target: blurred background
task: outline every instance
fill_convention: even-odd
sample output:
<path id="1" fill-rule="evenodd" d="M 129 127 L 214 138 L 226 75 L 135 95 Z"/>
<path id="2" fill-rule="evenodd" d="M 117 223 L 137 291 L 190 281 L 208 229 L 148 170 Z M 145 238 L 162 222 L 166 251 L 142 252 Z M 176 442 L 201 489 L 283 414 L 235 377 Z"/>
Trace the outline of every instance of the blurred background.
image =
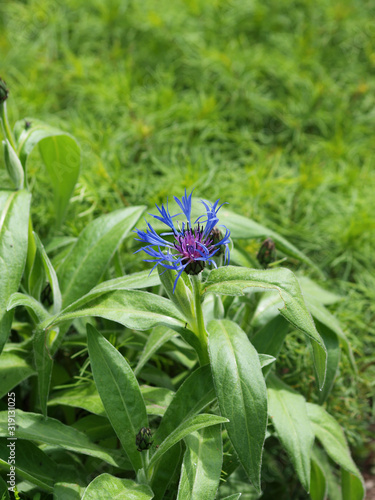
<path id="1" fill-rule="evenodd" d="M 195 187 L 194 196 L 230 202 L 230 209 L 255 220 L 285 236 L 319 265 L 327 279 L 320 284 L 345 297 L 333 310 L 353 345 L 358 365 L 358 375 L 354 374 L 344 356 L 328 408 L 345 428 L 355 459 L 368 480 L 374 472 L 374 439 L 375 331 L 375 175 L 374 171 L 375 79 L 375 2 L 363 0 L 170 0 L 91 0 L 51 0 L 1 1 L 0 6 L 0 75 L 9 86 L 8 112 L 12 123 L 24 117 L 33 117 L 49 122 L 75 135 L 82 148 L 82 171 L 61 233 L 76 236 L 93 216 L 127 205 L 144 204 L 151 206 Z M 28 179 L 33 188 L 33 210 L 36 229 L 46 240 L 53 223 L 52 201 L 47 178 L 36 151 L 28 165 Z M 304 372 L 304 348 L 291 336 L 282 359 L 291 383 L 309 397 L 314 387 L 313 374 Z M 134 256 L 124 263 L 128 273 L 141 264 Z M 10 187 L 4 169 L 0 167 L 0 185 Z"/>

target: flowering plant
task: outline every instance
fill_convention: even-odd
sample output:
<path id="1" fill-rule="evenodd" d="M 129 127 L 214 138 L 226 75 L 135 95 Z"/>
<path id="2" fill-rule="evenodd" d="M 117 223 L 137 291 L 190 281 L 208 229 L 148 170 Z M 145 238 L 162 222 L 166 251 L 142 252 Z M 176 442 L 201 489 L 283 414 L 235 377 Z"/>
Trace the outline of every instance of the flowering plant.
<path id="1" fill-rule="evenodd" d="M 135 231 L 139 236 L 138 240 L 148 244 L 137 251 L 143 251 L 153 258 L 144 260 L 148 262 L 156 262 L 151 272 L 160 264 L 164 268 L 178 271 L 174 282 L 173 293 L 175 290 L 177 282 L 183 271 L 192 275 L 198 274 L 204 269 L 206 262 L 217 267 L 213 257 L 225 253 L 225 263 L 229 264 L 230 254 L 229 250 L 230 232 L 226 227 L 222 225 L 225 230 L 224 237 L 218 227 L 218 212 L 223 205 L 218 206 L 219 199 L 213 205 L 209 202 L 201 201 L 205 208 L 206 213 L 197 218 L 193 225 L 191 221 L 192 193 L 188 196 L 185 189 L 185 195 L 180 199 L 173 197 L 186 218 L 186 222 L 182 222 L 181 226 L 175 227 L 173 219 L 182 213 L 171 216 L 168 207 L 168 202 L 166 207 L 156 205 L 160 215 L 151 215 L 168 226 L 172 232 L 162 233 L 160 237 L 147 221 L 148 230 L 144 231 L 136 229 Z M 167 240 L 161 236 L 173 236 L 173 243 Z"/>
<path id="2" fill-rule="evenodd" d="M 52 261 L 33 227 L 26 167 L 28 156 L 37 143 L 54 189 L 56 219 L 61 222 L 79 173 L 79 147 L 71 136 L 32 119 L 18 122 L 12 132 L 6 112 L 7 89 L 0 79 L 0 122 L 4 135 L 4 163 L 15 188 L 0 191 L 0 367 L 2 396 L 7 395 L 8 410 L 0 411 L 0 496 L 9 497 L 4 480 L 16 496 L 17 488 L 25 498 L 71 498 L 90 499 L 107 497 L 162 500 L 208 499 L 264 498 L 262 490 L 267 488 L 268 472 L 262 475 L 262 463 L 275 465 L 275 440 L 279 440 L 291 464 L 294 484 L 298 480 L 313 499 L 337 498 L 336 466 L 328 462 L 327 454 L 341 469 L 342 498 L 364 500 L 362 476 L 353 462 L 341 427 L 322 405 L 329 396 L 339 367 L 340 341 L 352 361 L 351 347 L 337 321 L 325 306 L 341 299 L 310 280 L 302 279 L 276 262 L 275 241 L 287 256 L 312 264 L 302 252 L 276 233 L 244 217 L 229 213 L 227 220 L 233 232 L 219 222 L 219 202 L 202 201 L 205 213 L 192 220 L 192 194 L 174 198 L 182 212 L 172 215 L 164 204 L 153 217 L 169 228 L 159 235 L 148 222 L 146 231 L 135 229 L 143 250 L 160 273 L 150 276 L 149 270 L 124 275 L 119 254 L 121 243 L 132 231 L 147 207 L 129 206 L 93 219 L 76 239 L 55 243 L 49 248 L 57 254 Z M 283 381 L 283 373 L 274 365 L 288 333 L 297 329 L 311 342 L 318 390 L 315 397 L 301 395 Z M 241 249 L 239 241 L 271 234 L 258 253 L 258 261 L 248 258 L 248 249 Z M 52 365 L 64 362 L 55 372 L 65 377 L 67 359 L 71 359 L 72 383 L 61 387 Z M 230 256 L 236 265 L 220 267 L 219 262 L 230 263 L 229 238 L 238 238 Z M 60 406 L 75 406 L 77 419 L 72 425 L 72 413 L 63 411 Z M 16 459 L 9 454 L 9 439 L 16 443 Z M 73 356 L 57 356 L 60 347 Z M 201 273 L 207 263 L 215 269 Z M 39 403 L 27 393 L 39 395 Z"/>

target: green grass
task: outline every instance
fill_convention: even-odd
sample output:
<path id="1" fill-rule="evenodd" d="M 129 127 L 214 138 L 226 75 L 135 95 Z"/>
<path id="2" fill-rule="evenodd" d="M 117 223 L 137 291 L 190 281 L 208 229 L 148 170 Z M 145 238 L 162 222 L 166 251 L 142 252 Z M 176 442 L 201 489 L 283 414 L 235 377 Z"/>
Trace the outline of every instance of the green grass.
<path id="1" fill-rule="evenodd" d="M 323 285 L 343 294 L 345 298 L 335 309 L 354 347 L 359 371 L 356 379 L 343 355 L 338 381 L 327 406 L 347 430 L 349 440 L 362 458 L 368 454 L 369 422 L 372 413 L 375 373 L 374 237 L 375 231 L 374 194 L 375 50 L 374 3 L 370 1 L 309 0 L 265 1 L 219 0 L 129 1 L 36 0 L 25 2 L 3 2 L 0 6 L 0 72 L 10 88 L 9 109 L 12 121 L 29 115 L 55 124 L 75 135 L 83 148 L 83 168 L 62 233 L 75 235 L 96 215 L 129 204 L 154 204 L 194 186 L 196 195 L 230 202 L 230 208 L 284 234 L 322 268 L 328 280 Z M 38 230 L 46 242 L 53 223 L 51 195 L 37 153 L 28 164 L 29 179 L 34 188 L 33 209 Z M 285 366 L 292 366 L 291 379 L 308 393 L 315 390 L 311 373 L 306 373 L 303 358 L 309 353 L 298 350 L 292 337 L 285 355 Z M 5 174 L 1 173 L 0 182 L 7 186 Z M 125 265 L 129 272 L 133 257 Z"/>

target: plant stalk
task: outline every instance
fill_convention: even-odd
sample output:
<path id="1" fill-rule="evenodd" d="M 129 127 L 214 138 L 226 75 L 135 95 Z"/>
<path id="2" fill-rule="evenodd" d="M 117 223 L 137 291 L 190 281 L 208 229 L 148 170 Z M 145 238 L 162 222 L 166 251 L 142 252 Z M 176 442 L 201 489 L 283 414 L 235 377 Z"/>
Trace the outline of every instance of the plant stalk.
<path id="1" fill-rule="evenodd" d="M 208 349 L 207 336 L 207 332 L 205 327 L 203 314 L 201 300 L 201 274 L 191 276 L 191 280 L 193 287 L 194 294 L 195 312 L 195 317 L 196 321 L 194 327 L 194 332 L 197 336 L 200 342 L 201 346 L 201 353 L 199 353 L 199 361 L 201 366 L 209 363 Z"/>

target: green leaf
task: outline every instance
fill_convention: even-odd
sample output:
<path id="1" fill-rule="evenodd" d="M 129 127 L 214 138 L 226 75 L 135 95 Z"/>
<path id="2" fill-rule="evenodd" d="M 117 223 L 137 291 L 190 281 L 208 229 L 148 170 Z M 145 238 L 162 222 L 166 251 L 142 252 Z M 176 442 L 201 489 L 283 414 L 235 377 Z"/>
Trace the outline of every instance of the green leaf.
<path id="1" fill-rule="evenodd" d="M 330 460 L 324 450 L 315 443 L 313 447 L 311 459 L 316 463 L 319 464 L 320 469 L 324 472 L 325 478 L 327 485 L 328 496 L 329 500 L 342 500 L 341 487 L 337 477 L 336 471 Z M 312 489 L 312 483 L 311 485 L 311 491 Z"/>
<path id="2" fill-rule="evenodd" d="M 45 418 L 40 414 L 24 412 L 21 410 L 16 410 L 17 434 L 17 438 L 48 444 L 55 445 L 79 453 L 91 456 L 96 457 L 114 466 L 121 467 L 121 463 L 114 458 L 114 454 L 104 449 L 93 443 L 82 433 L 73 428 L 66 425 L 55 419 L 49 417 Z M 9 435 L 8 430 L 8 412 L 4 411 L 0 413 L 0 437 L 6 437 Z"/>
<path id="3" fill-rule="evenodd" d="M 84 490 L 78 484 L 74 484 L 65 482 L 58 482 L 54 484 L 53 495 L 53 500 L 80 500 Z"/>
<path id="4" fill-rule="evenodd" d="M 67 307 L 63 312 L 73 311 L 79 308 L 93 300 L 107 293 L 120 290 L 138 289 L 156 286 L 160 284 L 160 281 L 158 275 L 149 275 L 149 271 L 140 272 L 103 282 L 93 288 L 85 295 L 84 295 Z"/>
<path id="5" fill-rule="evenodd" d="M 45 273 L 46 273 L 53 295 L 53 313 L 56 314 L 60 312 L 62 305 L 62 299 L 59 285 L 55 269 L 54 269 L 42 244 L 37 234 L 33 232 L 34 237 L 37 249 L 41 256 L 42 261 Z"/>
<path id="6" fill-rule="evenodd" d="M 348 340 L 340 325 L 339 321 L 321 304 L 315 301 L 316 302 L 309 301 L 307 304 L 308 308 L 314 319 L 318 320 L 319 323 L 325 325 L 325 327 L 329 329 L 339 338 L 346 353 L 350 361 L 353 371 L 357 374 L 357 369 L 356 364 L 349 341 Z"/>
<path id="7" fill-rule="evenodd" d="M 175 490 L 175 484 L 177 480 L 176 476 L 179 477 L 180 473 L 182 458 L 182 444 L 179 442 L 167 451 L 153 468 L 151 483 L 151 487 L 155 495 L 155 500 L 164 500 L 166 491 L 169 485 L 173 485 L 173 490 Z"/>
<path id="8" fill-rule="evenodd" d="M 289 323 L 282 317 L 278 315 L 266 324 L 252 337 L 251 342 L 258 352 L 270 355 L 277 358 L 285 338 L 289 330 Z"/>
<path id="9" fill-rule="evenodd" d="M 318 329 L 326 347 L 328 356 L 326 377 L 325 384 L 322 390 L 318 393 L 319 399 L 319 403 L 322 404 L 325 402 L 331 391 L 333 387 L 335 379 L 339 369 L 339 365 L 341 353 L 339 342 L 337 335 L 329 328 L 328 328 L 323 324 L 316 320 L 315 321 Z"/>
<path id="10" fill-rule="evenodd" d="M 2 478 L 0 475 L 0 496 L 1 500 L 8 500 L 10 499 L 9 494 L 8 486 Z M 8 468 L 9 466 L 6 461 L 6 470 L 10 470 Z M 0 460 L 0 466 L 2 465 Z"/>
<path id="11" fill-rule="evenodd" d="M 185 437 L 186 450 L 183 461 L 179 486 L 177 500 L 183 500 L 196 498 L 200 500 L 211 500 L 215 498 L 219 484 L 221 472 L 222 458 L 221 426 L 212 426 L 193 433 Z"/>
<path id="12" fill-rule="evenodd" d="M 105 318 L 119 323 L 130 328 L 138 330 L 147 330 L 159 324 L 163 324 L 172 328 L 183 328 L 184 324 L 184 319 L 171 302 L 167 299 L 147 292 L 132 290 L 120 290 L 108 293 L 84 305 L 87 307 L 70 312 L 63 312 L 54 318 L 48 323 L 43 324 L 44 328 L 50 325 L 72 320 L 76 318 L 88 316 L 96 316 Z"/>
<path id="13" fill-rule="evenodd" d="M 53 489 L 53 485 L 58 476 L 58 469 L 57 464 L 35 445 L 29 441 L 20 440 L 15 441 L 15 461 L 13 465 L 16 467 L 16 471 L 17 477 L 21 477 L 27 480 L 45 490 L 51 492 Z M 8 445 L 12 442 L 5 438 L 0 438 L 0 462 L 7 462 L 9 458 L 9 449 Z"/>
<path id="14" fill-rule="evenodd" d="M 141 385 L 141 389 L 142 395 L 146 405 L 146 410 L 149 415 L 154 415 L 163 416 L 166 410 L 171 402 L 173 398 L 174 394 L 171 390 L 161 387 L 154 387 Z"/>
<path id="15" fill-rule="evenodd" d="M 363 498 L 364 492 L 363 479 L 351 457 L 349 448 L 346 441 L 344 434 L 340 426 L 334 418 L 330 415 L 320 406 L 312 403 L 307 403 L 307 411 L 316 436 L 323 446 L 330 458 L 351 474 L 357 477 L 358 481 L 353 480 L 354 490 L 357 496 L 361 490 Z M 349 491 L 351 490 L 351 485 L 348 485 Z M 344 480 L 348 479 L 347 475 Z"/>
<path id="16" fill-rule="evenodd" d="M 173 430 L 173 431 L 159 446 L 149 461 L 148 467 L 150 470 L 162 456 L 168 450 L 182 439 L 186 437 L 189 434 L 202 428 L 210 426 L 228 422 L 228 419 L 216 415 L 208 414 L 201 414 L 189 418 L 183 421 L 183 423 Z"/>
<path id="17" fill-rule="evenodd" d="M 157 442 L 164 440 L 177 427 L 195 415 L 199 413 L 214 400 L 216 396 L 212 380 L 211 372 L 209 364 L 195 370 L 183 383 L 175 394 L 163 417 L 158 429 L 154 437 Z"/>
<path id="18" fill-rule="evenodd" d="M 226 497 L 222 500 L 239 500 L 241 496 L 241 493 L 236 493 L 234 494 Z"/>
<path id="19" fill-rule="evenodd" d="M 20 283 L 24 268 L 26 259 L 28 240 L 28 231 L 29 215 L 31 195 L 23 190 L 22 191 L 12 192 L 0 191 L 0 274 L 1 278 L 0 283 L 0 354 L 6 342 L 10 331 L 13 316 L 13 312 L 6 310 L 9 299 L 13 293 L 17 292 Z"/>
<path id="20" fill-rule="evenodd" d="M 276 360 L 276 358 L 270 355 L 266 354 L 259 353 L 258 355 L 259 359 L 262 369 L 273 364 Z"/>
<path id="21" fill-rule="evenodd" d="M 53 330 L 45 331 L 46 330 L 37 329 L 34 335 L 33 341 L 34 357 L 34 362 L 37 370 L 38 378 L 38 384 L 40 404 L 43 415 L 47 417 L 47 404 L 52 375 L 53 359 L 51 351 L 51 342 L 54 336 L 57 335 L 57 331 Z"/>
<path id="22" fill-rule="evenodd" d="M 195 321 L 195 315 L 194 294 L 189 275 L 183 272 L 178 281 L 175 289 L 173 293 L 175 279 L 178 273 L 169 269 L 165 270 L 162 266 L 158 266 L 159 276 L 160 280 L 164 287 L 169 298 L 186 319 L 189 324 L 193 324 Z"/>
<path id="23" fill-rule="evenodd" d="M 328 487 L 323 468 L 321 466 L 318 461 L 317 461 L 312 458 L 311 461 L 311 467 L 310 490 L 310 496 L 312 500 L 325 500 L 327 495 Z"/>
<path id="24" fill-rule="evenodd" d="M 107 414 L 108 418 L 135 470 L 142 468 L 142 459 L 135 443 L 137 434 L 142 427 L 148 427 L 148 420 L 145 405 L 136 377 L 125 359 L 116 348 L 105 339 L 95 328 L 88 324 L 87 326 L 88 346 L 91 366 L 95 383 Z"/>
<path id="25" fill-rule="evenodd" d="M 275 428 L 278 436 L 290 459 L 301 483 L 307 492 L 310 488 L 310 459 L 311 451 L 315 437 L 311 427 L 309 419 L 307 415 L 305 398 L 293 390 L 271 373 L 267 379 L 269 408 L 269 414 Z"/>
<path id="26" fill-rule="evenodd" d="M 63 299 L 63 306 L 65 307 L 75 301 L 88 292 L 98 283 L 120 243 L 134 226 L 145 209 L 137 206 L 118 210 L 95 219 L 84 229 L 59 268 L 57 272 Z"/>
<path id="27" fill-rule="evenodd" d="M 20 306 L 26 307 L 30 315 L 36 323 L 47 321 L 52 317 L 40 302 L 33 297 L 22 293 L 16 292 L 10 298 L 7 308 L 8 311 Z"/>
<path id="28" fill-rule="evenodd" d="M 93 381 L 73 386 L 66 389 L 60 390 L 53 394 L 48 402 L 48 406 L 64 405 L 76 408 L 81 408 L 91 413 L 101 416 L 107 415 L 94 382 Z M 160 416 L 164 415 L 165 411 L 172 399 L 173 393 L 171 390 L 163 388 L 146 386 L 140 386 L 141 392 L 146 405 L 147 414 Z"/>
<path id="29" fill-rule="evenodd" d="M 323 387 L 326 371 L 327 355 L 325 346 L 316 328 L 304 301 L 297 279 L 293 273 L 288 269 L 281 268 L 266 270 L 254 270 L 229 266 L 219 268 L 211 271 L 205 284 L 204 292 L 208 293 L 212 292 L 224 295 L 243 295 L 245 290 L 251 287 L 277 290 L 284 303 L 284 308 L 280 309 L 280 313 L 295 327 L 300 330 L 311 339 L 313 348 L 315 366 L 318 377 L 319 387 Z"/>
<path id="30" fill-rule="evenodd" d="M 153 492 L 146 484 L 138 484 L 129 479 L 121 479 L 105 473 L 95 478 L 86 489 L 81 500 L 150 500 L 153 498 Z"/>
<path id="31" fill-rule="evenodd" d="M 28 354 L 19 354 L 15 352 L 8 352 L 4 351 L 0 357 L 0 381 L 1 379 L 0 398 L 1 398 L 21 382 L 36 373 L 29 361 L 27 360 Z"/>
<path id="32" fill-rule="evenodd" d="M 117 441 L 117 437 L 107 417 L 95 415 L 87 415 L 75 421 L 71 426 L 87 435 L 91 441 L 97 442 L 101 440 L 109 439 L 114 438 L 115 441 Z M 122 465 L 122 469 L 123 468 L 130 471 L 134 470 L 129 460 L 127 466 Z"/>
<path id="33" fill-rule="evenodd" d="M 238 325 L 228 320 L 214 320 L 209 323 L 207 329 L 209 336 L 208 342 L 212 373 L 221 414 L 230 420 L 226 427 L 230 439 L 242 465 L 255 488 L 260 492 L 260 476 L 262 452 L 265 438 L 267 422 L 267 391 L 257 351 L 253 347 L 245 333 Z"/>
<path id="34" fill-rule="evenodd" d="M 341 469 L 341 477 L 342 499 L 345 500 L 363 500 L 365 495 L 365 489 L 362 478 L 349 472 L 344 469 Z"/>
<path id="35" fill-rule="evenodd" d="M 54 195 L 54 202 L 58 227 L 62 223 L 68 204 L 79 175 L 81 160 L 81 154 L 79 145 L 73 137 L 67 134 L 61 134 L 44 138 L 39 143 L 39 150 L 43 161 L 49 175 Z"/>
<path id="36" fill-rule="evenodd" d="M 73 136 L 38 120 L 29 118 L 26 121 L 32 125 L 26 129 L 25 124 L 25 120 L 21 120 L 15 124 L 15 134 L 17 138 L 17 153 L 24 168 L 26 168 L 27 158 L 35 146 L 39 143 L 39 150 L 49 176 L 54 196 L 54 202 L 58 225 L 62 222 L 69 200 L 79 176 L 81 157 L 80 148 Z"/>
<path id="37" fill-rule="evenodd" d="M 35 242 L 34 244 L 29 240 L 30 245 L 32 248 L 35 247 L 35 251 L 31 269 L 28 275 L 27 280 L 27 292 L 37 300 L 40 300 L 41 293 L 45 284 L 46 280 L 46 276 L 43 264 L 41 253 L 36 247 Z M 34 239 L 34 233 L 32 232 L 29 239 Z"/>
<path id="38" fill-rule="evenodd" d="M 101 416 L 106 415 L 104 407 L 94 382 L 92 381 L 81 384 L 65 389 L 59 391 L 52 395 L 48 402 L 48 406 L 55 406 L 60 404 L 62 405 L 84 409 L 89 412 Z"/>

